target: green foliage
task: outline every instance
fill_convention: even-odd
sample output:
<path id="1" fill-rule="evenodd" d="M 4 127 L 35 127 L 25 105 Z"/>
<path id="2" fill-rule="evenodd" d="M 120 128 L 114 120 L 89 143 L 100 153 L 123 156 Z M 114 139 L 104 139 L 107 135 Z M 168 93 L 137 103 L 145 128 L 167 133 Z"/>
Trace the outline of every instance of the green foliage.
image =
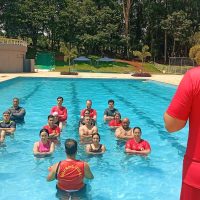
<path id="1" fill-rule="evenodd" d="M 192 47 L 189 52 L 189 57 L 194 60 L 195 60 L 195 61 L 199 66 L 200 62 L 200 45 L 196 45 Z"/>
<path id="2" fill-rule="evenodd" d="M 145 44 L 142 48 L 142 51 L 133 51 L 133 55 L 139 58 L 142 62 L 143 63 L 147 57 L 151 57 L 151 53 L 147 50 L 149 50 L 149 47 L 146 45 Z"/>
<path id="3" fill-rule="evenodd" d="M 129 19 L 125 24 L 129 24 L 129 30 L 125 32 L 125 25 L 123 9 L 123 3 L 128 1 L 104 0 L 20 0 L 0 0 L 0 32 L 5 30 L 5 36 L 15 38 L 19 37 L 26 40 L 28 39 L 35 51 L 41 49 L 50 50 L 55 52 L 59 51 L 61 42 L 63 42 L 71 47 L 76 48 L 79 55 L 96 55 L 100 56 L 105 55 L 111 57 L 124 57 L 127 53 L 127 49 L 140 49 L 145 43 L 149 45 L 153 57 L 158 59 L 163 58 L 164 46 L 164 32 L 167 31 L 167 45 L 168 49 L 167 56 L 172 52 L 182 56 L 187 56 L 189 48 L 189 37 L 194 33 L 199 32 L 200 10 L 200 0 L 183 1 L 182 0 L 156 1 L 151 1 L 147 0 L 139 1 L 132 1 Z M 192 45 L 198 44 L 199 39 L 192 38 Z M 127 41 L 129 43 L 127 48 Z"/>
<path id="4" fill-rule="evenodd" d="M 195 34 L 190 37 L 190 43 L 193 45 L 198 45 L 199 44 L 200 46 L 200 32 L 196 32 Z"/>
<path id="5" fill-rule="evenodd" d="M 173 37 L 173 57 L 175 54 L 175 46 L 177 40 L 183 44 L 186 44 L 187 39 L 190 35 L 191 32 L 190 31 L 192 25 L 192 21 L 189 19 L 188 18 L 187 13 L 183 12 L 185 11 L 180 10 L 180 11 L 173 12 L 171 15 L 167 15 L 167 17 L 166 19 L 161 21 L 161 25 L 162 29 L 166 31 L 169 35 Z"/>
<path id="6" fill-rule="evenodd" d="M 69 69 L 72 71 L 84 72 L 88 72 L 105 73 L 132 73 L 138 71 L 137 68 L 135 68 L 132 66 L 125 63 L 115 62 L 111 63 L 101 63 L 101 64 L 97 66 L 84 63 L 79 63 L 72 66 L 57 66 L 56 65 L 55 70 L 60 72 L 69 71 Z M 144 63 L 144 64 L 143 68 L 145 72 L 160 74 L 161 73 L 160 71 L 156 69 L 154 65 L 149 63 Z"/>
<path id="7" fill-rule="evenodd" d="M 71 64 L 71 59 L 75 58 L 77 55 L 77 49 L 75 48 L 71 48 L 66 45 L 63 43 L 61 43 L 60 52 L 62 52 L 64 55 L 64 61 L 67 62 L 68 60 L 69 64 L 70 66 Z"/>

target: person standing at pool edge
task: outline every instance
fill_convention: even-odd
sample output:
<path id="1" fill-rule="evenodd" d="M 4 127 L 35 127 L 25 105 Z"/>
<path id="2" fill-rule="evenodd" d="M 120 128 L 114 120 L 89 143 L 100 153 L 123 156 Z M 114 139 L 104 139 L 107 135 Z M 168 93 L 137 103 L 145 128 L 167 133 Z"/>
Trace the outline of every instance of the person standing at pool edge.
<path id="1" fill-rule="evenodd" d="M 168 131 L 173 132 L 177 131 L 185 127 L 186 123 L 189 117 L 189 130 L 188 141 L 186 151 L 183 162 L 182 185 L 180 200 L 196 200 L 200 199 L 200 119 L 199 115 L 200 111 L 200 67 L 195 68 L 190 70 L 186 73 L 181 81 L 175 94 L 167 110 L 164 115 L 165 126 Z"/>
<path id="2" fill-rule="evenodd" d="M 61 192 L 72 192 L 79 191 L 84 188 L 85 184 L 83 181 L 84 178 L 89 179 L 93 179 L 94 177 L 87 162 L 76 160 L 77 148 L 77 143 L 75 140 L 71 139 L 66 139 L 65 144 L 65 151 L 67 155 L 67 159 L 59 162 L 50 167 L 50 172 L 47 177 L 47 181 L 52 181 L 56 179 L 57 179 L 57 190 Z"/>

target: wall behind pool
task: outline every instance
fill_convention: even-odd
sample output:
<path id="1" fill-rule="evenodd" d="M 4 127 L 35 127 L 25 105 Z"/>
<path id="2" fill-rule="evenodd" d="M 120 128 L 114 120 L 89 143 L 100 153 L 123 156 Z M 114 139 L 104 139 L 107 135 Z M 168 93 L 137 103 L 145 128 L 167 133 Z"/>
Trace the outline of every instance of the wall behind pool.
<path id="1" fill-rule="evenodd" d="M 27 50 L 27 46 L 8 44 L 1 44 L 0 47 L 0 72 L 3 73 L 14 73 L 23 72 L 23 61 Z"/>

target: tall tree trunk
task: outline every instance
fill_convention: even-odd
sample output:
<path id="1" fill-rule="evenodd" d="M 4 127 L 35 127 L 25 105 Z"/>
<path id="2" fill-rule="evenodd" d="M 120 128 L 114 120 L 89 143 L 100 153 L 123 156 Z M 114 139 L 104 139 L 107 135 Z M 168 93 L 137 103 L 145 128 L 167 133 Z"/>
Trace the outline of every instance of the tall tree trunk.
<path id="1" fill-rule="evenodd" d="M 167 33 L 165 29 L 165 38 L 164 51 L 164 64 L 166 64 L 167 58 Z"/>
<path id="2" fill-rule="evenodd" d="M 176 41 L 174 37 L 173 46 L 172 56 L 175 57 L 175 45 Z"/>
<path id="3" fill-rule="evenodd" d="M 130 10 L 133 0 L 123 0 L 123 11 L 125 26 L 125 31 L 126 47 L 126 54 L 129 59 L 129 30 L 130 14 Z"/>

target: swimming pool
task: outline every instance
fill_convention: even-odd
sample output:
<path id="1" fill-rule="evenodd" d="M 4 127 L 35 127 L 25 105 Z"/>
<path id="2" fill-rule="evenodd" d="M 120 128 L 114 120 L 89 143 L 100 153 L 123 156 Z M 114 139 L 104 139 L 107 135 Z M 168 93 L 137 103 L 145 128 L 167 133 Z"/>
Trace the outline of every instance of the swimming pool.
<path id="1" fill-rule="evenodd" d="M 179 199 L 183 155 L 185 150 L 187 134 L 187 128 L 182 130 L 179 134 L 167 134 L 164 128 L 162 116 L 177 88 L 173 86 L 150 81 L 106 79 L 71 79 L 43 78 L 17 78 L 0 84 L 0 114 L 11 106 L 12 98 L 16 96 L 20 98 L 22 106 L 26 108 L 27 113 L 25 119 L 26 123 L 22 126 L 18 126 L 14 138 L 6 137 L 6 148 L 0 148 L 0 199 L 17 200 L 15 199 L 25 200 L 29 199 L 50 200 L 56 199 L 55 195 L 56 191 L 55 186 L 57 181 L 51 182 L 46 182 L 46 177 L 48 173 L 47 168 L 52 164 L 65 158 L 64 148 L 63 143 L 66 138 L 73 138 L 78 139 L 78 132 L 77 125 L 81 109 L 85 107 L 85 101 L 90 98 L 93 102 L 93 106 L 97 111 L 98 126 L 101 137 L 101 143 L 105 144 L 107 148 L 107 152 L 102 156 L 87 156 L 83 150 L 83 146 L 79 146 L 78 158 L 86 160 L 90 165 L 95 177 L 93 181 L 87 181 L 89 190 L 86 199 L 99 200 L 112 200 L 116 199 L 131 200 L 143 200 L 147 199 L 154 200 L 174 200 Z M 107 99 L 114 99 L 116 108 L 121 112 L 122 117 L 130 117 L 131 127 L 138 126 L 142 128 L 142 137 L 150 142 L 152 151 L 149 157 L 145 158 L 137 156 L 129 156 L 123 153 L 124 149 L 124 144 L 116 140 L 113 133 L 103 121 L 103 114 L 104 110 L 107 106 Z M 32 153 L 33 143 L 39 140 L 39 131 L 41 127 L 47 123 L 47 117 L 52 106 L 56 104 L 56 99 L 59 95 L 64 97 L 64 104 L 68 109 L 68 125 L 63 131 L 61 137 L 61 146 L 57 148 L 53 156 L 49 158 L 41 159 L 35 159 Z"/>

